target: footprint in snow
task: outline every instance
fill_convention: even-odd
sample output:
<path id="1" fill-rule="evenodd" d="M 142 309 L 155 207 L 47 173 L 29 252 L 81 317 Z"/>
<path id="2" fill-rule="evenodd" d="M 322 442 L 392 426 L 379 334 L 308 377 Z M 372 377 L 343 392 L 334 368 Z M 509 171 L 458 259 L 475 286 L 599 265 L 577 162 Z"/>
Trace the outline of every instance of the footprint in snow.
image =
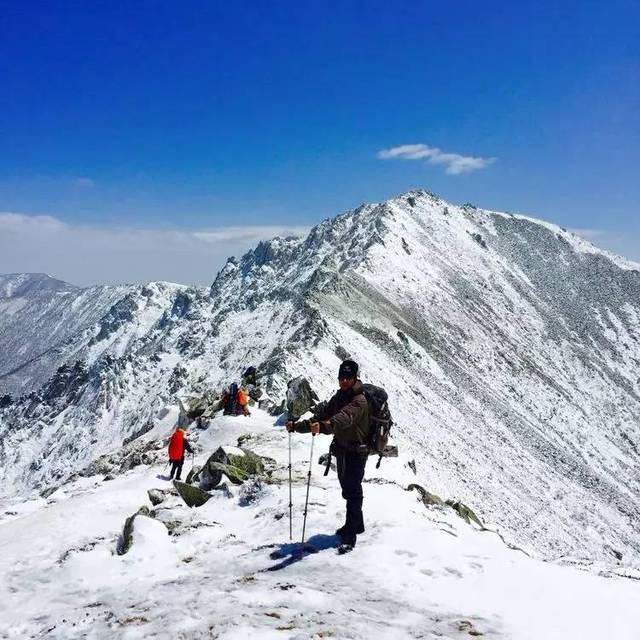
<path id="1" fill-rule="evenodd" d="M 415 558 L 417 557 L 417 553 L 406 550 L 400 550 L 399 549 L 395 550 L 395 555 L 405 555 L 409 557 L 410 558 Z"/>

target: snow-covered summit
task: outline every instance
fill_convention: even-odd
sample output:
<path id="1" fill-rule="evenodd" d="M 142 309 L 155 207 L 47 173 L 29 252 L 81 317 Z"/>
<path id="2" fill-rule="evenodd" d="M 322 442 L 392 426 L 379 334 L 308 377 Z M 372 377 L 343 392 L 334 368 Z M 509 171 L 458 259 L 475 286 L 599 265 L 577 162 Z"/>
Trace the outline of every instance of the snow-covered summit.
<path id="1" fill-rule="evenodd" d="M 56 279 L 47 274 L 39 273 L 20 273 L 12 274 L 0 275 L 0 300 L 22 297 L 36 292 L 41 293 L 45 291 L 50 292 L 70 292 L 78 288 L 73 285 Z"/>

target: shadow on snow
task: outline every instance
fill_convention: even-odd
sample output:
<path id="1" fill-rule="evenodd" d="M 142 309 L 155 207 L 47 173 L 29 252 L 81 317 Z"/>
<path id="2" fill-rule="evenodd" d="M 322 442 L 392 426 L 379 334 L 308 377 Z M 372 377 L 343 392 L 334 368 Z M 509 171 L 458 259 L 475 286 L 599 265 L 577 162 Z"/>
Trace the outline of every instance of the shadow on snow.
<path id="1" fill-rule="evenodd" d="M 273 560 L 282 560 L 276 564 L 263 570 L 264 571 L 275 571 L 283 569 L 293 564 L 302 560 L 307 556 L 332 548 L 337 549 L 341 543 L 340 537 L 336 535 L 320 534 L 316 534 L 308 539 L 304 544 L 297 542 L 291 542 L 280 545 L 277 549 L 270 553 L 269 557 Z M 278 545 L 266 545 L 255 550 L 259 550 Z"/>

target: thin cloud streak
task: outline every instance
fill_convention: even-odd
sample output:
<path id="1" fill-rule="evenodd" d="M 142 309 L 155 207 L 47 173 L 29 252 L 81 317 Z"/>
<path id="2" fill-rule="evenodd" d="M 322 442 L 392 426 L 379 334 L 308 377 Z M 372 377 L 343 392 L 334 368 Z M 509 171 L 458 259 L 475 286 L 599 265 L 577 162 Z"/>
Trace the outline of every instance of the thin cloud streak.
<path id="1" fill-rule="evenodd" d="M 379 151 L 376 158 L 385 160 L 390 159 L 419 160 L 424 160 L 431 164 L 445 166 L 445 172 L 450 175 L 458 175 L 484 169 L 495 162 L 497 158 L 487 158 L 468 156 L 464 156 L 456 153 L 444 152 L 437 148 L 429 146 L 425 144 L 407 144 Z"/>
<path id="2" fill-rule="evenodd" d="M 229 256 L 240 256 L 260 241 L 279 236 L 299 236 L 308 234 L 309 227 L 280 225 L 231 226 L 212 229 L 187 230 L 177 229 L 141 229 L 121 227 L 97 227 L 68 224 L 50 216 L 0 212 L 0 273 L 25 272 L 45 272 L 75 284 L 82 285 L 166 280 L 188 284 L 209 284 Z"/>

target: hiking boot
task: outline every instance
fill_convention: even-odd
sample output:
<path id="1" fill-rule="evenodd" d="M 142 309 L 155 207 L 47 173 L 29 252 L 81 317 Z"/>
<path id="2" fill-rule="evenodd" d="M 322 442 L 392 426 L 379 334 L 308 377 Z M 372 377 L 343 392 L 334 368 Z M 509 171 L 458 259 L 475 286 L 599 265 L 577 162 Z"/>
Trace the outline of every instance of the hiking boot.
<path id="1" fill-rule="evenodd" d="M 357 537 L 356 535 L 346 531 L 343 531 L 338 535 L 340 539 L 341 545 L 350 545 L 351 547 L 355 546 Z"/>
<path id="2" fill-rule="evenodd" d="M 336 529 L 335 534 L 340 537 L 344 537 L 347 531 L 347 529 L 346 525 L 344 525 L 337 530 Z M 356 530 L 356 534 L 360 534 L 364 533 L 365 530 L 364 525 L 361 524 Z"/>
<path id="3" fill-rule="evenodd" d="M 345 543 L 344 543 L 339 546 L 337 551 L 339 555 L 343 555 L 352 551 L 354 547 L 353 545 Z"/>

